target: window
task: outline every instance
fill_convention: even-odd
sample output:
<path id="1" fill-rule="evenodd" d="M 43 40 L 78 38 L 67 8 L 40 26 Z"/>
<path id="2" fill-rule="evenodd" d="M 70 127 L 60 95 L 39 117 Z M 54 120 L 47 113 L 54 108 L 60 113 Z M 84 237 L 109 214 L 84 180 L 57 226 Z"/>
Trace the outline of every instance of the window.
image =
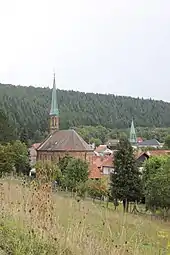
<path id="1" fill-rule="evenodd" d="M 103 167 L 103 174 L 105 175 L 109 175 L 110 171 L 109 172 L 109 168 L 105 167 Z"/>

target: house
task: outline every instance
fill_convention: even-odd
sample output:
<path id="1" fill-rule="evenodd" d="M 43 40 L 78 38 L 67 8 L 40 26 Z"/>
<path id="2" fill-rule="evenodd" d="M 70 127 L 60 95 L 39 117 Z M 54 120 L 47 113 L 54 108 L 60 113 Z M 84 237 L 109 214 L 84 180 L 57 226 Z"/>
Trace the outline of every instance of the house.
<path id="1" fill-rule="evenodd" d="M 93 159 L 90 170 L 89 175 L 89 179 L 93 179 L 97 180 L 102 178 L 102 174 L 100 168 L 96 163 L 94 159 Z"/>
<path id="2" fill-rule="evenodd" d="M 145 148 L 144 147 L 161 148 L 163 146 L 155 139 L 150 139 L 152 140 L 144 140 L 143 142 L 139 142 L 138 145 L 139 149 L 141 147 Z"/>
<path id="3" fill-rule="evenodd" d="M 145 160 L 146 160 L 153 156 L 164 156 L 168 155 L 166 156 L 170 155 L 170 150 L 149 150 L 151 151 L 142 152 L 138 152 L 140 153 L 136 154 L 136 161 L 139 166 L 141 166 Z"/>
<path id="4" fill-rule="evenodd" d="M 143 142 L 143 139 L 141 137 L 137 137 L 137 143 L 139 143 Z"/>
<path id="5" fill-rule="evenodd" d="M 106 156 L 93 156 L 93 162 L 91 170 L 88 178 L 97 179 L 101 178 L 105 176 L 110 176 L 110 174 L 114 171 L 113 156 L 114 155 L 107 156 L 109 155 L 104 155 Z"/>
<path id="6" fill-rule="evenodd" d="M 117 147 L 117 143 L 118 145 L 119 141 L 118 139 L 109 139 L 106 143 L 107 147 L 112 150 L 115 150 Z"/>
<path id="7" fill-rule="evenodd" d="M 109 149 L 108 149 L 107 145 L 99 145 L 95 150 L 95 154 L 99 156 L 110 155 L 114 154 L 113 153 L 113 151 Z"/>
<path id="8" fill-rule="evenodd" d="M 59 127 L 59 111 L 57 101 L 56 89 L 55 78 L 55 74 L 54 76 L 53 84 L 52 97 L 51 103 L 50 118 L 50 132 L 48 136 L 39 146 L 36 150 L 37 150 L 37 160 L 45 161 L 46 160 L 52 160 L 57 163 L 60 159 L 69 154 L 71 156 L 77 158 L 79 158 L 88 162 L 89 163 L 89 167 L 90 169 L 92 164 L 93 158 L 93 148 L 84 141 L 83 138 L 78 135 L 75 130 L 72 129 L 68 130 L 60 130 Z"/>

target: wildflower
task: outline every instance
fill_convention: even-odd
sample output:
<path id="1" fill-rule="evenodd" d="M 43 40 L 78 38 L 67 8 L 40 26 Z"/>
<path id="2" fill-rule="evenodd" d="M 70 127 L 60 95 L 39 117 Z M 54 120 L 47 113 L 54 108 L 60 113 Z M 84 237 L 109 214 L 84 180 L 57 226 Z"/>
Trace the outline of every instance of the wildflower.
<path id="1" fill-rule="evenodd" d="M 167 248 L 168 249 L 170 249 L 170 241 L 168 241 Z"/>
<path id="2" fill-rule="evenodd" d="M 158 237 L 163 238 L 168 238 L 168 233 L 164 231 L 160 231 L 156 234 L 158 234 Z"/>

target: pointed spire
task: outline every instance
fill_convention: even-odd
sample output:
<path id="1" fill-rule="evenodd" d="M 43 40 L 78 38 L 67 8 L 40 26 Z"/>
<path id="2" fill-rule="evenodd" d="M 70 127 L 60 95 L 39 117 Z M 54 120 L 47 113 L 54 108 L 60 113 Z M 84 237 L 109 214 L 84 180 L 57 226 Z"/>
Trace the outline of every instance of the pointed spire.
<path id="1" fill-rule="evenodd" d="M 50 116 L 50 133 L 52 133 L 58 130 L 59 130 L 59 111 L 57 101 L 56 89 L 55 76 L 55 72 L 54 74 L 53 82 L 52 97 L 51 103 Z"/>
<path id="2" fill-rule="evenodd" d="M 50 116 L 59 116 L 59 111 L 57 102 L 56 87 L 55 78 L 55 74 L 54 72 L 53 85 L 52 94 L 51 107 L 50 112 Z"/>
<path id="3" fill-rule="evenodd" d="M 133 119 L 132 118 L 130 133 L 130 140 L 129 138 L 130 143 L 134 144 L 137 143 L 137 139 L 134 125 Z"/>

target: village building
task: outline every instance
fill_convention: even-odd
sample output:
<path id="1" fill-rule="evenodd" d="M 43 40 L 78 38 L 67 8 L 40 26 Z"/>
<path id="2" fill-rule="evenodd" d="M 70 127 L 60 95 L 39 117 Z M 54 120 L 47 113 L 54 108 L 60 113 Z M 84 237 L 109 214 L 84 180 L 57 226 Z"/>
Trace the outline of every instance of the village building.
<path id="1" fill-rule="evenodd" d="M 109 149 L 108 149 L 107 145 L 99 145 L 95 150 L 94 152 L 96 156 L 97 156 L 112 155 L 113 153 L 113 151 Z"/>
<path id="2" fill-rule="evenodd" d="M 170 154 L 170 150 L 163 150 L 157 149 L 159 150 L 150 150 L 145 152 L 139 151 L 135 154 L 136 161 L 137 165 L 139 168 L 140 172 L 143 172 L 143 163 L 151 157 L 158 156 L 158 157 L 161 156 L 169 156 Z"/>
<path id="3" fill-rule="evenodd" d="M 111 150 L 116 150 L 117 146 L 119 142 L 119 140 L 117 139 L 109 139 L 106 143 L 107 147 Z"/>
<path id="4" fill-rule="evenodd" d="M 149 140 L 145 140 L 142 142 L 138 143 L 138 147 L 140 148 L 141 147 L 145 148 L 148 147 L 158 149 L 156 148 L 161 148 L 164 146 L 155 139 L 151 139 Z"/>
<path id="5" fill-rule="evenodd" d="M 114 159 L 113 155 L 98 156 L 94 155 L 93 158 L 93 162 L 90 173 L 89 178 L 96 179 L 100 179 L 104 177 L 108 177 L 110 180 L 110 175 L 114 170 Z"/>
<path id="6" fill-rule="evenodd" d="M 163 144 L 162 144 L 157 140 L 156 139 L 144 140 L 140 137 L 138 137 L 137 138 L 135 129 L 134 124 L 133 119 L 132 119 L 130 131 L 130 135 L 129 140 L 133 148 L 137 149 L 142 148 L 152 148 L 159 149 L 163 147 Z"/>
<path id="7" fill-rule="evenodd" d="M 58 107 L 56 90 L 55 75 L 54 76 L 52 93 L 51 108 L 49 116 L 50 120 L 50 131 L 48 136 L 40 145 L 37 149 L 37 160 L 45 161 L 46 160 L 52 160 L 57 163 L 58 163 L 60 159 L 67 155 L 69 155 L 75 158 L 79 158 L 88 162 L 89 164 L 89 169 L 91 169 L 93 158 L 93 148 L 84 141 L 83 138 L 78 135 L 75 130 L 70 129 L 68 130 L 60 130 L 59 127 L 59 111 Z"/>
<path id="8" fill-rule="evenodd" d="M 139 152 L 135 155 L 137 163 L 139 164 L 137 165 L 142 165 L 144 162 L 145 161 L 151 157 L 156 156 L 169 156 L 170 154 L 170 150 L 148 150 L 150 151 L 143 152 Z"/>

